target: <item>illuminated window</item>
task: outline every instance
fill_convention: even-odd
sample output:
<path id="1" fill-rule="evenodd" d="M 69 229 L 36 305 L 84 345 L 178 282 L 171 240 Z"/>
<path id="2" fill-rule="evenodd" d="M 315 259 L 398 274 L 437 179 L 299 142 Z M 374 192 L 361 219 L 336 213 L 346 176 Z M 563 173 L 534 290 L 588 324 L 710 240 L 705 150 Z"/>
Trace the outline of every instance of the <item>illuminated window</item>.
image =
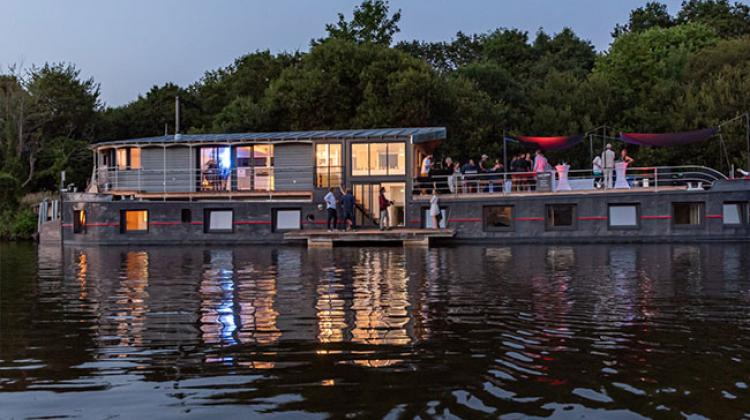
<path id="1" fill-rule="evenodd" d="M 120 170 L 126 170 L 128 167 L 127 157 L 128 155 L 128 150 L 127 148 L 123 148 L 121 149 L 117 149 L 116 152 L 116 160 L 117 168 Z"/>
<path id="2" fill-rule="evenodd" d="M 123 210 L 121 213 L 121 220 L 120 224 L 121 228 L 121 232 L 125 233 L 128 232 L 144 232 L 148 231 L 148 210 Z"/>
<path id="3" fill-rule="evenodd" d="M 484 207 L 484 227 L 486 231 L 504 231 L 512 229 L 512 213 L 513 207 L 508 205 L 504 206 L 488 206 Z"/>
<path id="4" fill-rule="evenodd" d="M 404 175 L 406 158 L 405 155 L 405 143 L 356 143 L 352 145 L 352 176 L 363 176 Z"/>
<path id="5" fill-rule="evenodd" d="M 74 210 L 74 220 L 73 229 L 74 233 L 85 233 L 86 221 L 86 214 L 85 210 Z"/>
<path id="6" fill-rule="evenodd" d="M 570 229 L 575 228 L 576 214 L 576 205 L 572 204 L 555 204 L 553 205 L 547 205 L 546 220 L 547 228 L 551 230 L 558 229 Z"/>
<path id="7" fill-rule="evenodd" d="M 140 169 L 141 167 L 141 152 L 140 148 L 121 148 L 116 150 L 116 165 L 119 170 Z"/>
<path id="8" fill-rule="evenodd" d="M 673 203 L 673 224 L 679 226 L 694 226 L 701 225 L 703 220 L 703 203 L 697 202 L 693 202 L 691 203 Z"/>
<path id="9" fill-rule="evenodd" d="M 337 186 L 341 185 L 342 151 L 342 145 L 337 143 L 332 144 L 316 144 L 316 187 L 323 188 L 328 188 L 332 186 Z"/>

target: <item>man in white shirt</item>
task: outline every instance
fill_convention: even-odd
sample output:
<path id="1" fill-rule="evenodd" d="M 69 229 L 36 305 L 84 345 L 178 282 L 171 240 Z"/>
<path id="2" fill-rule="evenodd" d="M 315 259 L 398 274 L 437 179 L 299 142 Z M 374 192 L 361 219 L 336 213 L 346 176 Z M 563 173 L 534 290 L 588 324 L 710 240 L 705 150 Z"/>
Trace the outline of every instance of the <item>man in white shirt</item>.
<path id="1" fill-rule="evenodd" d="M 325 194 L 324 200 L 326 204 L 327 212 L 327 225 L 328 233 L 337 228 L 337 210 L 336 206 L 337 204 L 337 200 L 334 192 L 335 188 L 331 187 L 326 195 Z"/>
<path id="2" fill-rule="evenodd" d="M 607 144 L 606 149 L 602 154 L 602 167 L 603 171 L 605 188 L 609 189 L 613 188 L 613 175 L 615 160 L 615 154 L 612 150 L 611 144 Z"/>

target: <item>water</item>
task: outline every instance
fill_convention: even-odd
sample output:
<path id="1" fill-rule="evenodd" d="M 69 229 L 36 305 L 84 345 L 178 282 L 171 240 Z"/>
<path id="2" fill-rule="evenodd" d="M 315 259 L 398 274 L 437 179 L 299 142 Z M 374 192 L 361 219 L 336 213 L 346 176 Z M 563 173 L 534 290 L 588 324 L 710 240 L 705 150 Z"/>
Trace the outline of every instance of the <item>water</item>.
<path id="1" fill-rule="evenodd" d="M 352 248 L 309 250 L 301 248 L 227 247 L 66 248 L 0 244 L 0 418 L 49 417 L 118 418 L 246 418 L 258 415 L 281 417 L 517 417 L 532 416 L 613 418 L 702 416 L 732 419 L 750 415 L 750 244 L 465 247 L 432 249 Z"/>

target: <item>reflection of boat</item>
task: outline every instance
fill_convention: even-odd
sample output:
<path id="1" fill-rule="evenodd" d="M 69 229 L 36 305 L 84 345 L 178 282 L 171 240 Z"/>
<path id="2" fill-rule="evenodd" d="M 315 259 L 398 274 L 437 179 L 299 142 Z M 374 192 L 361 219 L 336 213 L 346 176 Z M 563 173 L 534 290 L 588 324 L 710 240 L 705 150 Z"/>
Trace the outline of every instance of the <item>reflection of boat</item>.
<path id="1" fill-rule="evenodd" d="M 595 189 L 592 171 L 566 170 L 567 183 L 558 181 L 556 173 L 472 173 L 468 176 L 437 171 L 426 177 L 421 176 L 419 165 L 427 154 L 432 154 L 446 136 L 445 128 L 399 128 L 391 129 L 167 136 L 99 142 L 92 147 L 97 165 L 87 193 L 65 193 L 62 229 L 46 226 L 58 216 L 40 216 L 40 231 L 45 239 L 52 232 L 62 230 L 65 243 L 284 242 L 284 232 L 324 228 L 326 214 L 318 208 L 329 188 L 342 185 L 353 190 L 357 203 L 355 218 L 360 225 L 372 225 L 379 217 L 378 191 L 383 187 L 394 204 L 389 211 L 392 226 L 420 229 L 432 225 L 427 212 L 432 189 L 438 192 L 446 226 L 456 231 L 455 240 L 522 241 L 650 241 L 704 239 L 747 240 L 750 232 L 750 179 L 732 179 L 713 169 L 696 166 L 668 167 L 629 167 L 617 180 L 621 188 Z M 209 178 L 203 169 L 209 161 L 214 161 L 219 181 Z"/>

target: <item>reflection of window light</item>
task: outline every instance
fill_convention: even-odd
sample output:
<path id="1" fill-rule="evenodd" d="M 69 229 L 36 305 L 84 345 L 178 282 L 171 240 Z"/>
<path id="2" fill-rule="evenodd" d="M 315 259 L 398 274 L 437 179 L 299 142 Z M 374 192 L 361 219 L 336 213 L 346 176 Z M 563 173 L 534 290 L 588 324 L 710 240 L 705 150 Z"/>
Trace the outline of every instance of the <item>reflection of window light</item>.
<path id="1" fill-rule="evenodd" d="M 219 155 L 219 163 L 221 167 L 226 169 L 230 168 L 231 164 L 231 157 L 230 148 L 226 147 L 224 148 L 220 148 Z"/>

